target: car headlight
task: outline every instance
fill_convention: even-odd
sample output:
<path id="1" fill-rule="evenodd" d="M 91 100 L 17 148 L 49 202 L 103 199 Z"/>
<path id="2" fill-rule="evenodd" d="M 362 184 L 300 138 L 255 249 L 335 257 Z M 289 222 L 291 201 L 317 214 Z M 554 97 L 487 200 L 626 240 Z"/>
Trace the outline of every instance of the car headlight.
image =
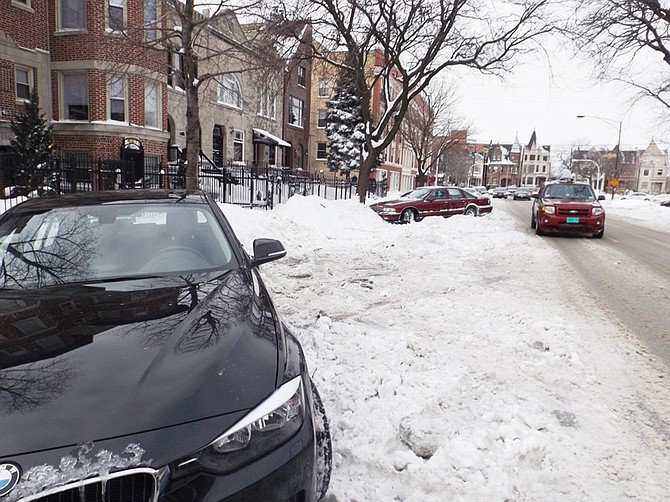
<path id="1" fill-rule="evenodd" d="M 592 215 L 596 216 L 604 213 L 604 208 L 603 208 L 599 206 L 597 207 L 593 207 L 592 210 Z"/>
<path id="2" fill-rule="evenodd" d="M 381 212 L 386 213 L 395 213 L 397 212 L 395 208 L 391 207 L 386 207 L 382 208 Z"/>
<path id="3" fill-rule="evenodd" d="M 302 383 L 302 379 L 299 375 L 283 385 L 242 419 L 200 451 L 176 463 L 177 471 L 190 470 L 199 468 L 221 474 L 236 469 L 274 449 L 294 435 L 301 427 L 305 418 L 305 397 Z"/>
<path id="4" fill-rule="evenodd" d="M 555 207 L 550 205 L 546 205 L 542 207 L 543 212 L 547 214 L 554 214 L 555 212 Z"/>

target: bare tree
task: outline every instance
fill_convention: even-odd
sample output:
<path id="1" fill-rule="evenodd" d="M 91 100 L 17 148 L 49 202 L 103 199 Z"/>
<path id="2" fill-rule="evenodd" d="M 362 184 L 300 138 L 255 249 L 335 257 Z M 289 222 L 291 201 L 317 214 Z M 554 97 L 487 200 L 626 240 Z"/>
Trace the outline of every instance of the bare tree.
<path id="1" fill-rule="evenodd" d="M 147 18 L 146 5 L 144 22 L 126 26 L 119 32 L 123 37 L 122 42 L 129 47 L 124 64 L 110 63 L 108 71 L 133 73 L 133 63 L 141 62 L 149 53 L 162 52 L 161 61 L 171 61 L 163 74 L 168 73 L 170 81 L 177 83 L 184 92 L 186 122 L 185 131 L 186 154 L 185 167 L 186 188 L 193 189 L 198 188 L 198 168 L 201 145 L 201 97 L 210 85 L 220 85 L 225 75 L 253 74 L 250 80 L 263 83 L 264 91 L 278 95 L 281 91 L 285 57 L 282 48 L 293 50 L 277 42 L 291 26 L 285 26 L 280 30 L 271 30 L 265 25 L 256 24 L 243 26 L 238 22 L 237 14 L 251 8 L 254 0 L 236 4 L 223 0 L 202 1 L 196 0 L 163 0 L 160 19 Z M 255 108 L 256 102 L 247 105 Z M 179 63 L 174 65 L 174 59 L 178 59 Z"/>
<path id="2" fill-rule="evenodd" d="M 505 73 L 518 53 L 529 50 L 528 42 L 553 29 L 543 9 L 550 0 L 456 0 L 448 2 L 433 0 L 364 0 L 360 2 L 337 0 L 296 0 L 294 4 L 284 3 L 282 14 L 288 18 L 304 18 L 308 12 L 319 44 L 315 49 L 314 54 L 340 67 L 353 60 L 350 70 L 355 73 L 356 91 L 361 105 L 366 137 L 357 190 L 361 203 L 365 200 L 368 180 L 377 158 L 399 133 L 402 122 L 411 105 L 437 75 L 453 67 L 468 67 L 482 72 Z M 346 61 L 330 58 L 333 51 L 344 50 L 351 56 Z M 381 107 L 374 117 L 373 101 L 379 96 Z"/>
<path id="3" fill-rule="evenodd" d="M 663 110 L 670 110 L 670 80 L 667 76 L 667 66 L 661 71 L 654 71 L 654 65 L 649 63 L 659 60 L 670 66 L 670 8 L 657 0 L 572 0 L 574 15 L 565 29 L 575 42 L 580 53 L 590 56 L 596 64 L 601 76 L 613 80 L 624 82 L 638 90 L 638 97 L 651 98 L 662 105 Z M 643 71 L 636 71 L 636 64 L 639 60 L 643 66 Z"/>
<path id="4" fill-rule="evenodd" d="M 421 99 L 416 100 L 410 105 L 401 130 L 401 135 L 411 148 L 415 156 L 418 173 L 417 182 L 418 186 L 423 186 L 429 173 L 436 172 L 441 156 L 448 150 L 461 142 L 459 137 L 450 133 L 455 130 L 468 130 L 454 113 L 455 105 L 455 96 L 454 87 L 435 82 L 426 89 Z"/>

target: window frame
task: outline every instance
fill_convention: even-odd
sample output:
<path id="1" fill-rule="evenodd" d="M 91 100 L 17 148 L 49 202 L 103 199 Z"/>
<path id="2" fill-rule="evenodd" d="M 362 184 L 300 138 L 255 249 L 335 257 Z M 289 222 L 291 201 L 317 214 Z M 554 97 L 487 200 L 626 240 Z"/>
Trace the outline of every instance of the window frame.
<path id="1" fill-rule="evenodd" d="M 276 117 L 276 98 L 273 92 L 266 88 L 259 88 L 257 95 L 257 104 L 256 111 L 257 115 L 268 118 L 275 119 Z"/>
<path id="2" fill-rule="evenodd" d="M 128 82 L 125 77 L 118 75 L 113 75 L 108 78 L 107 87 L 107 106 L 108 108 L 107 119 L 114 122 L 124 123 L 128 124 Z M 121 101 L 123 106 L 123 121 L 112 117 L 114 113 L 113 109 L 113 103 Z M 114 83 L 121 82 L 123 86 L 122 89 L 122 96 L 115 94 Z"/>
<path id="3" fill-rule="evenodd" d="M 144 33 L 144 41 L 155 41 L 158 37 L 159 4 L 158 0 L 143 0 L 143 11 Z M 148 13 L 147 8 L 153 6 L 153 11 Z"/>
<path id="4" fill-rule="evenodd" d="M 289 96 L 288 111 L 288 123 L 296 127 L 303 128 L 304 126 L 304 116 L 305 104 L 303 100 L 294 96 Z"/>
<path id="5" fill-rule="evenodd" d="M 244 153 L 245 134 L 243 130 L 233 129 L 231 134 L 232 150 L 232 162 L 239 162 L 243 163 L 245 158 Z M 239 150 L 239 156 L 238 153 L 238 148 Z"/>
<path id="6" fill-rule="evenodd" d="M 316 155 L 316 160 L 327 160 L 328 156 L 327 147 L 327 143 L 325 142 L 317 142 Z"/>
<path id="7" fill-rule="evenodd" d="M 241 87 L 238 80 L 233 75 L 223 75 L 216 81 L 218 82 L 217 97 L 217 103 L 237 109 L 242 109 L 242 94 Z M 225 84 L 234 84 L 234 88 L 231 86 Z"/>
<path id="8" fill-rule="evenodd" d="M 59 77 L 60 115 L 60 120 L 85 121 L 90 121 L 90 106 L 89 101 L 90 99 L 88 85 L 88 74 L 85 72 L 74 73 L 61 73 Z M 67 89 L 66 80 L 69 77 L 85 77 L 85 87 L 84 85 L 86 102 L 85 104 L 74 104 L 74 106 L 86 106 L 86 118 L 71 118 L 70 115 Z"/>
<path id="9" fill-rule="evenodd" d="M 32 68 L 16 65 L 14 74 L 15 80 L 15 87 L 14 91 L 16 100 L 20 102 L 25 102 L 29 101 L 33 91 L 34 87 L 34 72 Z M 27 88 L 28 93 L 27 97 L 19 96 L 19 86 L 23 86 Z M 26 82 L 20 82 L 18 76 L 18 72 L 25 72 L 26 76 Z"/>
<path id="10" fill-rule="evenodd" d="M 321 129 L 325 129 L 327 126 L 327 114 L 328 110 L 326 109 L 320 109 L 318 110 L 317 123 L 317 128 Z"/>
<path id="11" fill-rule="evenodd" d="M 162 99 L 161 86 L 158 81 L 151 79 L 144 79 L 144 126 L 153 129 L 162 129 Z M 155 102 L 153 110 L 148 109 L 147 104 L 149 94 L 150 96 L 149 88 L 152 88 L 155 94 Z M 147 119 L 147 113 L 152 111 L 155 116 L 155 123 L 150 123 Z"/>
<path id="12" fill-rule="evenodd" d="M 57 26 L 57 31 L 62 32 L 87 30 L 86 0 L 57 0 L 56 14 Z M 77 13 L 79 17 L 76 21 L 81 21 L 81 25 L 71 26 L 63 26 L 63 10 L 64 4 L 71 5 L 76 4 L 75 8 L 71 8 L 68 10 Z"/>
<path id="13" fill-rule="evenodd" d="M 328 97 L 330 96 L 330 92 L 329 79 L 323 77 L 319 79 L 318 92 L 318 97 L 323 98 Z"/>
<path id="14" fill-rule="evenodd" d="M 107 26 L 108 31 L 119 33 L 124 31 L 127 26 L 127 0 L 106 0 L 106 4 L 107 8 L 106 12 Z M 112 21 L 117 18 L 112 16 L 112 8 L 121 10 L 120 22 L 120 26 L 113 26 Z"/>
<path id="15" fill-rule="evenodd" d="M 306 67 L 302 66 L 298 66 L 297 69 L 297 83 L 299 87 L 305 88 L 306 86 L 306 76 L 307 72 Z"/>

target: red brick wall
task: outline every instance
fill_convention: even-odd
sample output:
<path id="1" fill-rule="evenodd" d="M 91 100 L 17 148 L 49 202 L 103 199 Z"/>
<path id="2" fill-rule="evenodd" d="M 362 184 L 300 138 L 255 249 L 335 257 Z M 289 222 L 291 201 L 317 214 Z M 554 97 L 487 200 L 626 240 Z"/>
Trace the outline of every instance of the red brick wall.
<path id="1" fill-rule="evenodd" d="M 47 2 L 52 2 L 48 5 L 53 5 L 53 0 L 32 0 L 31 5 L 32 11 L 17 6 L 10 0 L 0 0 L 0 29 L 9 34 L 21 47 L 30 48 L 39 48 L 44 50 L 48 50 L 47 22 Z"/>

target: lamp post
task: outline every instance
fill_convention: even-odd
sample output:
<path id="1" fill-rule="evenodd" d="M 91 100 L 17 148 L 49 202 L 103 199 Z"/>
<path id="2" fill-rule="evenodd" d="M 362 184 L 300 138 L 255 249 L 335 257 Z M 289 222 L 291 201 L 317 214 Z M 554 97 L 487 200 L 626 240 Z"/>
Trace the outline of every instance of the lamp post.
<path id="1" fill-rule="evenodd" d="M 576 162 L 589 162 L 594 163 L 597 169 L 596 190 L 599 192 L 600 188 L 601 168 L 599 163 L 591 159 L 573 159 L 571 163 L 572 164 Z"/>
<path id="2" fill-rule="evenodd" d="M 612 119 L 596 116 L 586 115 L 577 115 L 577 119 L 586 118 L 593 118 L 601 121 L 613 127 L 618 123 L 618 136 L 616 148 L 616 154 L 614 172 L 612 182 L 612 200 L 614 197 L 615 191 L 618 184 L 618 180 L 619 172 L 618 174 L 621 140 L 622 122 L 621 120 L 617 121 Z"/>

